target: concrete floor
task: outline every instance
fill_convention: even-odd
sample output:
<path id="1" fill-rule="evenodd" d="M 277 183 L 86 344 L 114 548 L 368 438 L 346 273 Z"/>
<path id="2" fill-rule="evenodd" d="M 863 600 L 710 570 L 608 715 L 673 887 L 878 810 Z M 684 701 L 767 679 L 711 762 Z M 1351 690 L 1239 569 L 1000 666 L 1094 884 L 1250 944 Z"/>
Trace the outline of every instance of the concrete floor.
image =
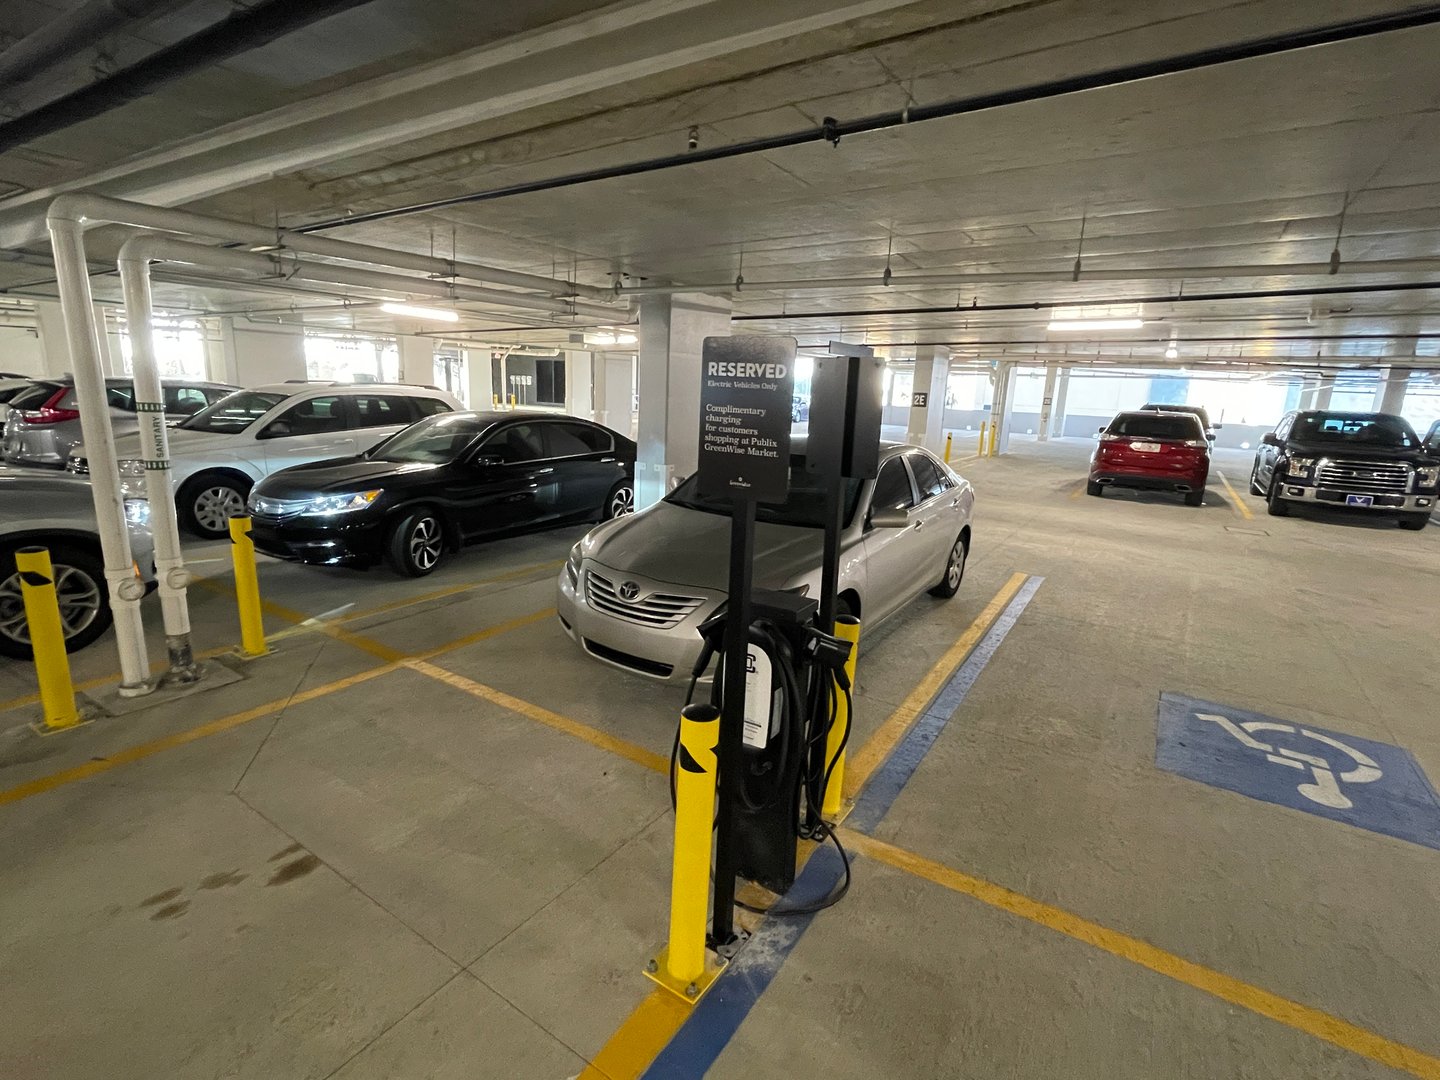
<path id="1" fill-rule="evenodd" d="M 549 612 L 558 565 L 580 529 L 475 548 L 424 582 L 268 563 L 261 568 L 277 649 L 232 686 L 41 740 L 22 727 L 34 706 L 12 702 L 0 719 L 0 1078 L 418 1077 L 558 1080 L 580 1074 L 651 988 L 638 971 L 664 933 L 670 838 L 665 778 L 650 766 L 668 750 L 681 694 L 577 656 Z M 1440 1054 L 1440 852 L 1189 780 L 1155 768 L 1157 696 L 1168 690 L 1399 745 L 1440 777 L 1433 697 L 1439 529 L 1417 534 L 1350 519 L 1268 518 L 1257 498 L 1233 506 L 1217 481 L 1200 510 L 1163 495 L 1080 495 L 1087 443 L 1017 444 L 1011 456 L 959 464 L 979 490 L 974 551 L 961 595 L 946 603 L 926 597 L 865 640 L 855 739 L 873 734 L 1017 570 L 1046 580 L 874 836 L 1431 1056 Z M 716 1078 L 1063 1077 L 1387 1077 L 1417 1075 L 1350 1050 L 911 872 L 859 856 L 849 897 L 815 921 L 709 1073 Z M 236 639 L 223 562 L 199 563 L 216 586 L 193 591 L 198 645 L 218 648 Z M 75 658 L 77 680 L 103 680 L 115 662 L 109 637 Z M 18 699 L 32 690 L 27 666 L 0 664 L 0 693 Z M 1222 470 L 1242 493 L 1249 460 L 1220 454 Z M 329 632 L 291 630 L 295 619 L 330 613 Z"/>

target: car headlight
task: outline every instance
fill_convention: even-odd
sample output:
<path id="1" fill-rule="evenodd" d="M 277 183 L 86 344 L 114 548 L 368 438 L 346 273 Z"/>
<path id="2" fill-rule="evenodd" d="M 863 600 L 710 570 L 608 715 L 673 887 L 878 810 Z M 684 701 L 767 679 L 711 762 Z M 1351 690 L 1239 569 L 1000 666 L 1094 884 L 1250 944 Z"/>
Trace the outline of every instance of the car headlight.
<path id="1" fill-rule="evenodd" d="M 122 459 L 117 462 L 118 472 L 121 477 L 137 478 L 145 476 L 144 461 L 139 459 Z"/>
<path id="2" fill-rule="evenodd" d="M 581 545 L 577 542 L 572 548 L 566 562 L 566 573 L 572 588 L 578 588 L 579 574 L 582 560 Z"/>
<path id="3" fill-rule="evenodd" d="M 151 519 L 151 508 L 148 499 L 128 498 L 124 500 L 124 511 L 127 522 L 134 526 L 148 527 Z"/>
<path id="4" fill-rule="evenodd" d="M 1433 487 L 1440 483 L 1440 466 L 1431 466 L 1417 469 L 1415 473 L 1417 487 Z"/>
<path id="5" fill-rule="evenodd" d="M 382 494 L 383 488 L 367 491 L 315 497 L 307 503 L 302 513 L 308 515 L 325 515 L 345 513 L 366 509 Z"/>
<path id="6" fill-rule="evenodd" d="M 1309 474 L 1315 464 L 1315 457 L 1290 457 L 1287 462 L 1287 473 L 1291 476 L 1305 476 Z"/>

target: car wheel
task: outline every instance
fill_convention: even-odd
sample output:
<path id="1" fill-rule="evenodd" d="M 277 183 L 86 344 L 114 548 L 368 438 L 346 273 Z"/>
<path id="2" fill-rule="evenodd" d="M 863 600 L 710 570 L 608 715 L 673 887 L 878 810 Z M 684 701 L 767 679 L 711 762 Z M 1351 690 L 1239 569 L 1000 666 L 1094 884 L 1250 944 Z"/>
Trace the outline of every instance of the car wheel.
<path id="1" fill-rule="evenodd" d="M 1205 493 L 1204 488 L 1198 490 L 1194 490 L 1185 494 L 1184 499 L 1186 505 L 1190 507 L 1198 507 L 1202 506 Z"/>
<path id="2" fill-rule="evenodd" d="M 1259 464 L 1258 459 L 1252 467 L 1252 472 L 1250 478 L 1250 493 L 1256 496 L 1265 497 L 1266 493 L 1264 489 L 1260 485 L 1258 477 Z"/>
<path id="3" fill-rule="evenodd" d="M 210 473 L 201 475 L 187 482 L 181 489 L 177 499 L 177 507 L 183 526 L 191 533 L 204 539 L 220 539 L 228 536 L 228 522 L 233 517 L 244 515 L 247 497 L 252 486 L 251 481 L 229 474 Z"/>
<path id="4" fill-rule="evenodd" d="M 1092 496 L 1099 497 L 1103 497 L 1104 485 L 1094 481 L 1087 481 L 1086 486 L 1086 494 Z"/>
<path id="5" fill-rule="evenodd" d="M 1425 529 L 1429 522 L 1429 517 L 1428 513 L 1414 513 L 1402 515 L 1399 519 L 1399 524 L 1401 528 L 1413 531 L 1419 531 Z"/>
<path id="6" fill-rule="evenodd" d="M 1290 511 L 1288 504 L 1280 497 L 1281 482 L 1278 464 L 1272 477 L 1267 499 L 1267 511 L 1270 516 L 1281 517 L 1288 516 Z"/>
<path id="7" fill-rule="evenodd" d="M 941 598 L 952 598 L 958 591 L 963 578 L 968 549 L 966 541 L 963 537 L 958 537 L 954 543 L 947 558 L 944 573 L 939 583 L 932 587 L 929 591 L 931 595 Z"/>
<path id="8" fill-rule="evenodd" d="M 607 497 L 602 520 L 608 520 L 628 515 L 634 512 L 635 495 L 633 481 L 627 479 L 619 482 L 613 487 Z"/>
<path id="9" fill-rule="evenodd" d="M 386 561 L 399 575 L 410 577 L 423 577 L 434 571 L 444 555 L 445 541 L 442 522 L 434 512 L 427 509 L 413 512 L 405 516 L 392 527 L 386 545 Z"/>
<path id="10" fill-rule="evenodd" d="M 57 546 L 50 550 L 57 597 L 67 652 L 73 652 L 93 642 L 109 628 L 112 618 L 102 560 L 96 555 L 79 549 Z M 28 660 L 34 657 L 25 616 L 20 578 L 15 566 L 15 548 L 0 553 L 0 655 Z"/>

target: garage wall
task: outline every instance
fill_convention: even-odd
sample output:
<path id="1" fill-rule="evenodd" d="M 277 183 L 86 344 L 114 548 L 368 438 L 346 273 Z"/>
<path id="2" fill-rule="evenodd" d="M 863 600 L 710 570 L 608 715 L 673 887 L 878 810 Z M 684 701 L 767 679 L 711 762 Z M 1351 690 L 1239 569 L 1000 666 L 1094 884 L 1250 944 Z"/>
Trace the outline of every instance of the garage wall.
<path id="1" fill-rule="evenodd" d="M 24 327 L 7 327 L 0 327 L 0 370 L 26 375 L 40 375 L 46 373 L 44 351 L 37 330 Z"/>
<path id="2" fill-rule="evenodd" d="M 247 387 L 308 378 L 303 335 L 283 328 L 271 329 L 239 324 L 234 319 L 222 319 L 220 338 L 224 371 L 213 373 L 224 381 Z"/>

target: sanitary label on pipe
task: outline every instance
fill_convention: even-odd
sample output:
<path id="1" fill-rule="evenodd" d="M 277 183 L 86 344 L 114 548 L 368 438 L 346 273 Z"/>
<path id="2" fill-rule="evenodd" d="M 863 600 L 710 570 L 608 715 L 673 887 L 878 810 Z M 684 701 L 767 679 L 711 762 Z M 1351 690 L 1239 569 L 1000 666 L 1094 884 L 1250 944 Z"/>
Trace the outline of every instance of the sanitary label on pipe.
<path id="1" fill-rule="evenodd" d="M 1401 747 L 1309 725 L 1291 722 L 1177 694 L 1161 695 L 1158 717 L 1156 763 L 1160 769 L 1253 798 L 1343 822 L 1365 829 L 1440 850 L 1440 799 L 1417 760 Z"/>
<path id="2" fill-rule="evenodd" d="M 702 497 L 730 500 L 747 497 L 761 503 L 784 503 L 789 493 L 789 466 L 796 340 L 789 337 L 747 336 L 743 337 L 707 337 L 703 341 L 697 490 Z"/>

